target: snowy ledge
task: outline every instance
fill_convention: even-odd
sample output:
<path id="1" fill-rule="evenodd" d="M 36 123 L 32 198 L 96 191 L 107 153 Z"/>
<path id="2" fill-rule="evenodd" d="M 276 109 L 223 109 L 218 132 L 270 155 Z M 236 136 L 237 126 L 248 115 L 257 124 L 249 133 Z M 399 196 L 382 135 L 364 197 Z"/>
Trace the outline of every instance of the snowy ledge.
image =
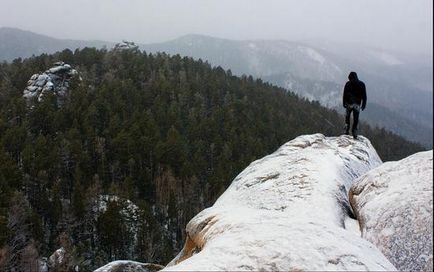
<path id="1" fill-rule="evenodd" d="M 346 136 L 328 138 L 320 134 L 301 136 L 285 144 L 272 154 L 254 162 L 235 178 L 231 185 L 212 207 L 201 212 L 189 222 L 186 228 L 187 238 L 184 248 L 178 255 L 164 270 L 169 271 L 274 270 L 358 270 L 397 270 L 374 245 L 360 237 L 360 232 L 353 227 L 358 225 L 355 220 L 347 197 L 352 181 L 369 170 L 380 165 L 381 161 L 368 139 L 361 137 L 358 141 Z"/>

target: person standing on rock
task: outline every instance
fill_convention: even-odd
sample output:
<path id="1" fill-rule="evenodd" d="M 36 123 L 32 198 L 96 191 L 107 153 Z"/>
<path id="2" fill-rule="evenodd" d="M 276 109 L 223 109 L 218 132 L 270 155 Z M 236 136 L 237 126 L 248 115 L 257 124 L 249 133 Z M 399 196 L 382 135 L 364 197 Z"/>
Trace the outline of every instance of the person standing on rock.
<path id="1" fill-rule="evenodd" d="M 358 124 L 360 110 L 365 110 L 367 100 L 365 83 L 359 80 L 356 72 L 350 72 L 348 77 L 349 81 L 345 84 L 343 96 L 343 105 L 346 109 L 345 126 L 345 134 L 349 135 L 351 113 L 353 113 L 353 119 L 352 134 L 355 140 L 357 138 Z"/>

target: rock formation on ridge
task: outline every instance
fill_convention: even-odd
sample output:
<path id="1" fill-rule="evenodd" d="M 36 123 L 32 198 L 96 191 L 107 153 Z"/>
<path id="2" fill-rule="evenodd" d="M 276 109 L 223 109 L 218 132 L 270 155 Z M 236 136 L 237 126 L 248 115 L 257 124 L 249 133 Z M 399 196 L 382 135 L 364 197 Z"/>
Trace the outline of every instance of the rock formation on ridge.
<path id="1" fill-rule="evenodd" d="M 56 62 L 53 67 L 47 70 L 41 74 L 35 74 L 31 76 L 23 93 L 23 97 L 29 101 L 36 97 L 38 102 L 42 101 L 43 97 L 48 93 L 53 93 L 57 98 L 60 105 L 68 95 L 68 91 L 70 79 L 79 73 L 69 65 L 62 62 Z"/>
<path id="2" fill-rule="evenodd" d="M 120 43 L 118 43 L 114 46 L 113 50 L 115 51 L 132 50 L 136 50 L 140 47 L 133 42 L 124 40 Z"/>

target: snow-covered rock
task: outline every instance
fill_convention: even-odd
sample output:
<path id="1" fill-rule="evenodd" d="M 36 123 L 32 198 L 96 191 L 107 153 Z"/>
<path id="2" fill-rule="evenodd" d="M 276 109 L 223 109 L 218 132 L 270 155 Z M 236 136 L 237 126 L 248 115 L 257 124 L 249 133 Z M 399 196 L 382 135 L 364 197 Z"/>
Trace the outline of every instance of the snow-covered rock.
<path id="1" fill-rule="evenodd" d="M 117 260 L 119 261 L 114 261 L 107 264 L 95 270 L 94 272 L 153 272 L 161 270 L 163 266 L 155 264 L 147 263 L 143 263 L 127 260 Z"/>
<path id="2" fill-rule="evenodd" d="M 66 252 L 64 248 L 62 247 L 58 249 L 48 258 L 48 266 L 52 268 L 57 267 L 63 264 L 65 257 Z"/>
<path id="3" fill-rule="evenodd" d="M 379 167 L 370 171 L 355 181 L 350 192 L 350 200 L 361 225 L 362 237 L 370 241 L 377 246 L 390 261 L 401 271 L 433 271 L 433 164 L 433 150 L 414 154 L 400 161 L 385 163 Z"/>
<path id="4" fill-rule="evenodd" d="M 123 43 L 118 43 L 114 46 L 113 50 L 117 51 L 130 50 L 137 50 L 138 48 L 138 44 L 137 46 L 134 42 L 126 41 L 125 40 L 121 42 Z"/>
<path id="5" fill-rule="evenodd" d="M 65 99 L 68 94 L 69 82 L 72 77 L 79 73 L 69 65 L 62 62 L 56 62 L 53 67 L 47 70 L 41 74 L 36 74 L 32 75 L 27 84 L 27 86 L 23 92 L 23 97 L 29 100 L 33 100 L 35 97 L 40 102 L 47 93 L 51 93 L 55 94 L 58 99 L 60 103 Z"/>
<path id="6" fill-rule="evenodd" d="M 37 271 L 42 272 L 48 272 L 49 270 L 48 265 L 48 261 L 46 257 L 43 257 L 38 260 L 39 264 L 39 270 Z"/>
<path id="7" fill-rule="evenodd" d="M 311 135 L 301 136 L 285 144 L 272 154 L 254 162 L 235 178 L 231 185 L 212 207 L 204 210 L 191 220 L 186 227 L 187 238 L 184 247 L 177 257 L 168 264 L 164 270 L 171 271 L 217 271 L 228 270 L 232 271 L 249 270 L 282 271 L 307 270 L 397 270 L 378 249 L 369 242 L 361 238 L 355 221 L 347 197 L 347 193 L 353 180 L 382 163 L 368 139 L 361 137 L 358 141 L 346 136 L 327 138 L 320 134 Z"/>

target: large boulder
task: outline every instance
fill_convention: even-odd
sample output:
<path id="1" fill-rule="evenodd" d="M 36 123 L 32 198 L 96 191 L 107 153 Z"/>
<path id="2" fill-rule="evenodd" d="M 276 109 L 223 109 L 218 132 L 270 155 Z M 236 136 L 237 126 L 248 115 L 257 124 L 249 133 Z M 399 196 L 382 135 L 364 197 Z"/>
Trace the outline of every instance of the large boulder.
<path id="1" fill-rule="evenodd" d="M 355 181 L 350 192 L 351 203 L 359 220 L 363 237 L 377 246 L 390 261 L 394 264 L 397 269 L 404 271 L 433 271 L 433 160 L 433 150 L 418 153 L 397 162 L 388 162 L 377 168 L 370 171 Z"/>
<path id="2" fill-rule="evenodd" d="M 177 257 L 168 264 L 164 270 L 171 271 L 218 271 L 263 270 L 267 271 L 330 270 L 395 270 L 395 268 L 374 245 L 361 238 L 353 215 L 347 198 L 347 194 L 353 180 L 373 168 L 381 164 L 381 160 L 368 140 L 362 136 L 358 141 L 346 136 L 327 138 L 320 134 L 299 137 L 285 144 L 272 154 L 254 162 L 235 178 L 231 185 L 212 207 L 204 210 L 191 220 L 186 227 L 187 238 L 184 247 Z"/>

